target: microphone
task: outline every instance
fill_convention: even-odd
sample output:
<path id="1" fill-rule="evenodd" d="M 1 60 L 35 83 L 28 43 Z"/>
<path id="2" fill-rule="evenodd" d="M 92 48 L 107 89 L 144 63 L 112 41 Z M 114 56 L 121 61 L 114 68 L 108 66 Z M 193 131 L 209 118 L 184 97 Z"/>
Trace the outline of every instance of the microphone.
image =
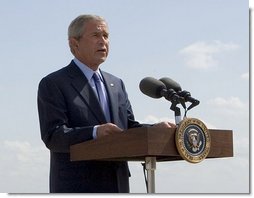
<path id="1" fill-rule="evenodd" d="M 199 101 L 196 99 L 192 97 L 191 96 L 190 92 L 183 90 L 185 91 L 182 91 L 178 92 L 178 95 L 184 98 L 186 102 L 187 101 L 193 103 L 186 109 L 189 110 L 194 107 L 198 105 L 199 105 L 200 101 Z"/>
<path id="2" fill-rule="evenodd" d="M 159 98 L 163 97 L 168 100 L 174 102 L 178 103 L 181 98 L 176 94 L 175 90 L 171 89 L 167 89 L 166 85 L 162 82 L 152 77 L 147 77 L 143 79 L 142 79 L 139 85 L 141 92 L 150 97 L 155 98 Z"/>
<path id="3" fill-rule="evenodd" d="M 179 95 L 178 92 L 182 90 L 181 86 L 178 83 L 171 79 L 167 77 L 162 77 L 164 78 L 158 79 L 165 84 L 167 89 L 170 90 L 172 90 L 173 89 L 179 97 L 181 99 L 179 100 L 181 104 L 184 108 L 185 109 L 186 109 L 185 100 L 183 97 L 184 96 Z"/>
<path id="4" fill-rule="evenodd" d="M 168 90 L 169 89 L 173 89 L 177 92 L 182 91 L 182 89 L 180 85 L 178 83 L 171 79 L 167 77 L 162 77 L 164 78 L 158 79 L 165 84 Z"/>
<path id="5" fill-rule="evenodd" d="M 166 85 L 167 89 L 174 89 L 180 97 L 183 97 L 186 102 L 191 102 L 192 104 L 186 109 L 188 110 L 198 105 L 200 102 L 196 99 L 192 97 L 191 96 L 190 92 L 184 90 L 183 92 L 181 88 L 181 87 L 178 83 L 171 79 L 167 77 L 163 77 L 165 78 L 161 78 L 160 81 L 164 83 Z"/>
<path id="6" fill-rule="evenodd" d="M 146 77 L 140 81 L 139 87 L 142 93 L 150 97 L 155 98 L 161 98 L 162 96 L 162 92 L 165 92 L 166 88 L 165 84 L 163 82 L 159 81 L 156 79 L 152 77 Z"/>

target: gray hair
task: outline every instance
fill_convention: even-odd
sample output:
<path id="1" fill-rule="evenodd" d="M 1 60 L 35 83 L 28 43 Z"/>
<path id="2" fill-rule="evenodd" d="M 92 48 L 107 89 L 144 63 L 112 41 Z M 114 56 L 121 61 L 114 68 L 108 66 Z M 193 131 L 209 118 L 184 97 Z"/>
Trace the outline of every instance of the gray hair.
<path id="1" fill-rule="evenodd" d="M 73 37 L 77 39 L 78 39 L 83 35 L 84 31 L 85 25 L 88 21 L 93 20 L 101 21 L 106 22 L 105 19 L 100 16 L 94 15 L 80 15 L 71 22 L 68 29 L 68 38 L 69 40 L 72 36 Z"/>

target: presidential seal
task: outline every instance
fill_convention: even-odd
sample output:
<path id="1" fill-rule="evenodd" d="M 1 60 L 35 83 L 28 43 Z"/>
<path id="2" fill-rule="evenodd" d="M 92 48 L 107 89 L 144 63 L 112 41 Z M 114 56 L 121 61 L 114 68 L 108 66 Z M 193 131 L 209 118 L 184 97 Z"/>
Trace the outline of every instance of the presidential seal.
<path id="1" fill-rule="evenodd" d="M 181 157 L 187 161 L 192 163 L 196 163 L 200 162 L 204 159 L 206 158 L 209 153 L 211 144 L 211 139 L 210 134 L 207 128 L 203 122 L 198 119 L 194 118 L 185 118 L 180 122 L 178 127 L 176 131 L 175 138 L 177 149 Z"/>

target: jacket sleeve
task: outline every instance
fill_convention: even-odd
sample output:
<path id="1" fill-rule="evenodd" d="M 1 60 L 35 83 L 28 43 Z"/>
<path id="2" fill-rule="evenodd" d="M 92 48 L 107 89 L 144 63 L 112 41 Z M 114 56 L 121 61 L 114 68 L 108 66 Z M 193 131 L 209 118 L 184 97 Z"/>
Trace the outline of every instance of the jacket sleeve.
<path id="1" fill-rule="evenodd" d="M 39 82 L 37 101 L 40 125 L 41 137 L 48 149 L 54 152 L 65 152 L 63 153 L 69 152 L 70 145 L 78 143 L 89 140 L 93 138 L 92 136 L 93 126 L 79 127 L 71 127 L 69 124 L 67 106 L 67 104 L 65 100 L 64 95 L 59 87 L 52 79 L 46 77 L 41 80 L 40 84 Z"/>
<path id="2" fill-rule="evenodd" d="M 127 126 L 128 129 L 133 128 L 144 127 L 148 127 L 153 126 L 149 124 L 139 123 L 139 122 L 135 120 L 135 118 L 132 108 L 131 104 L 128 98 L 128 94 L 127 94 L 125 86 L 122 80 L 121 81 L 121 85 L 123 92 L 125 96 L 126 102 L 125 100 L 127 118 L 128 121 L 126 122 L 128 123 Z"/>

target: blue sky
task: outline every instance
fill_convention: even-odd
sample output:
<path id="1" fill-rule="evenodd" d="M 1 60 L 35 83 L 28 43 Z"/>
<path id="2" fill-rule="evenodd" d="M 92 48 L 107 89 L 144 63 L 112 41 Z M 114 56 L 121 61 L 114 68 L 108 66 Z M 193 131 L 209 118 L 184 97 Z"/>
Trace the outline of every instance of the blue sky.
<path id="1" fill-rule="evenodd" d="M 244 193 L 249 192 L 249 9 L 248 0 L 127 0 L 123 1 L 111 0 L 106 1 L 98 0 L 77 0 L 73 1 L 63 0 L 41 0 L 37 1 L 25 0 L 2 0 L 0 10 L 1 67 L 0 80 L 0 106 L 1 110 L 0 141 L 2 148 L 0 152 L 0 177 L 5 179 L 0 181 L 0 192 L 48 192 L 49 153 L 40 139 L 36 100 L 38 83 L 42 77 L 68 64 L 73 58 L 69 50 L 67 39 L 67 29 L 70 22 L 77 16 L 81 14 L 95 14 L 103 16 L 108 21 L 110 32 L 110 53 L 106 62 L 102 64 L 101 68 L 122 78 L 126 86 L 136 119 L 142 122 L 147 122 L 151 123 L 163 120 L 169 120 L 174 121 L 174 115 L 170 109 L 170 104 L 166 100 L 149 98 L 141 93 L 138 86 L 141 79 L 148 76 L 157 78 L 170 77 L 179 83 L 183 89 L 190 91 L 193 96 L 201 101 L 200 105 L 189 112 L 187 116 L 199 118 L 204 121 L 209 128 L 232 129 L 234 133 L 234 158 L 206 160 L 199 164 L 194 165 L 184 161 L 178 162 L 165 162 L 157 164 L 156 179 L 156 191 L 164 193 L 198 192 L 209 193 Z M 142 166 L 137 162 L 130 162 L 131 173 L 131 192 L 136 193 L 146 192 L 142 170 Z M 195 187 L 198 183 L 199 188 Z"/>

